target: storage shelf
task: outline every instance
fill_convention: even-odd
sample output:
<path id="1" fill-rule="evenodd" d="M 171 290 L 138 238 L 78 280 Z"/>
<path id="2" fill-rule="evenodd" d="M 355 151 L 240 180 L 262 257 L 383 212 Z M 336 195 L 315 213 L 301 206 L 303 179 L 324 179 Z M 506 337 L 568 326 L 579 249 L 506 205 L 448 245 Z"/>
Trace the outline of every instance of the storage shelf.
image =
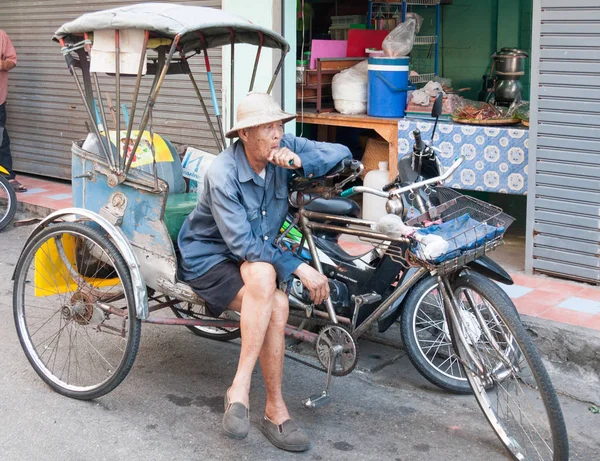
<path id="1" fill-rule="evenodd" d="M 404 2 L 408 5 L 414 5 L 433 6 L 441 4 L 441 0 L 409 0 Z"/>
<path id="2" fill-rule="evenodd" d="M 372 4 L 382 5 L 396 5 L 400 6 L 404 3 L 410 6 L 435 6 L 440 4 L 442 0 L 404 0 L 406 1 L 391 2 L 377 1 L 373 1 Z"/>
<path id="3" fill-rule="evenodd" d="M 426 83 L 433 79 L 436 75 L 435 73 L 429 73 L 427 74 L 421 74 L 417 76 L 410 76 L 409 79 L 411 83 L 415 84 Z"/>
<path id="4" fill-rule="evenodd" d="M 432 45 L 437 43 L 437 36 L 416 36 L 415 38 L 414 45 Z"/>

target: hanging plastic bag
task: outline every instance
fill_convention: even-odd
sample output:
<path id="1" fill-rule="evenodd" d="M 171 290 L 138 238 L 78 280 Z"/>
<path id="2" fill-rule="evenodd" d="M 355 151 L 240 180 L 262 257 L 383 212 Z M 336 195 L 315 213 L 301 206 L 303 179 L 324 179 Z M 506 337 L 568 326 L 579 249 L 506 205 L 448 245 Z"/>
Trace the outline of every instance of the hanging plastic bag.
<path id="1" fill-rule="evenodd" d="M 382 43 L 382 49 L 387 57 L 401 57 L 408 56 L 412 50 L 414 43 L 416 33 L 417 21 L 413 18 L 409 18 L 404 22 L 402 23 L 389 33 Z"/>
<path id="2" fill-rule="evenodd" d="M 338 112 L 348 115 L 362 114 L 367 112 L 368 65 L 368 61 L 364 60 L 354 66 L 344 70 L 334 76 L 332 82 L 332 94 L 335 108 Z"/>
<path id="3" fill-rule="evenodd" d="M 420 15 L 416 13 L 412 12 L 408 12 L 406 15 L 406 19 L 415 19 L 416 21 L 416 34 L 418 34 L 419 33 L 424 20 L 424 18 Z"/>

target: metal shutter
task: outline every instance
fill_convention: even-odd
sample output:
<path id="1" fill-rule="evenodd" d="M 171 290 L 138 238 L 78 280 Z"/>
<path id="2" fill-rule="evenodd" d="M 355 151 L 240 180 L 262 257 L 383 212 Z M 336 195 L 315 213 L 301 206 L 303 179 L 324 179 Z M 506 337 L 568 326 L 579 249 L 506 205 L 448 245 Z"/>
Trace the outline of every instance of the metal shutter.
<path id="1" fill-rule="evenodd" d="M 73 2 L 62 0 L 44 2 L 29 0 L 1 0 L 0 5 L 0 28 L 8 33 L 18 54 L 18 66 L 9 73 L 9 94 L 7 102 L 8 120 L 7 128 L 10 134 L 15 170 L 46 176 L 69 179 L 71 166 L 71 141 L 85 138 L 87 133 L 84 123 L 88 118 L 72 78 L 67 69 L 58 44 L 50 40 L 60 25 L 85 13 L 140 2 L 135 0 Z M 159 96 L 154 113 L 154 131 L 177 143 L 188 144 L 216 153 L 215 144 L 194 91 L 187 76 L 168 76 Z M 204 96 L 210 100 L 202 59 L 194 58 L 192 62 L 192 69 Z M 210 50 L 211 65 L 217 91 L 221 92 L 221 50 Z M 194 1 L 170 0 L 174 3 L 221 8 L 221 0 L 202 0 Z M 135 79 L 122 79 L 122 84 L 128 87 L 122 96 L 122 102 L 129 102 Z M 115 102 L 113 78 L 102 77 L 101 84 L 103 93 L 110 91 Z M 147 94 L 152 76 L 143 78 L 143 95 Z M 145 99 L 139 98 L 137 116 L 141 114 Z M 110 129 L 114 129 L 114 125 L 109 122 Z"/>
<path id="2" fill-rule="evenodd" d="M 535 0 L 534 7 L 532 106 L 531 155 L 530 167 L 533 171 L 535 182 L 528 216 L 531 239 L 528 248 L 532 268 L 537 271 L 585 281 L 600 283 L 600 3 L 596 0 Z"/>

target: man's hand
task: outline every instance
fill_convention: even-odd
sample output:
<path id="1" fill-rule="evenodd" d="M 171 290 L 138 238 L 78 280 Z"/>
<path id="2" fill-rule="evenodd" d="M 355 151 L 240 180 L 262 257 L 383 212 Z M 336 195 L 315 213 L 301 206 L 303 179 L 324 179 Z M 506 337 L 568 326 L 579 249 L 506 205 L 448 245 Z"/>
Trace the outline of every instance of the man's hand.
<path id="1" fill-rule="evenodd" d="M 302 263 L 294 272 L 300 279 L 304 286 L 309 290 L 312 301 L 317 305 L 323 303 L 328 297 L 330 292 L 327 277 L 317 271 L 306 263 Z"/>
<path id="2" fill-rule="evenodd" d="M 302 167 L 302 161 L 298 155 L 287 148 L 284 147 L 282 148 L 272 150 L 268 161 L 278 166 L 288 169 L 297 169 Z"/>

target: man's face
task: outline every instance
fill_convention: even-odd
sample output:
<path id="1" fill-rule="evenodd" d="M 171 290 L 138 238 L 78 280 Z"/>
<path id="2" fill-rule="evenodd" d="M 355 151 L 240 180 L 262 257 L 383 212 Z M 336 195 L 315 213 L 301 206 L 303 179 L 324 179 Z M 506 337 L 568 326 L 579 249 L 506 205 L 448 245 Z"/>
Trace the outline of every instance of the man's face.
<path id="1" fill-rule="evenodd" d="M 280 121 L 265 124 L 247 129 L 240 130 L 240 136 L 243 141 L 246 153 L 270 161 L 273 155 L 279 148 L 283 133 L 283 123 Z"/>

